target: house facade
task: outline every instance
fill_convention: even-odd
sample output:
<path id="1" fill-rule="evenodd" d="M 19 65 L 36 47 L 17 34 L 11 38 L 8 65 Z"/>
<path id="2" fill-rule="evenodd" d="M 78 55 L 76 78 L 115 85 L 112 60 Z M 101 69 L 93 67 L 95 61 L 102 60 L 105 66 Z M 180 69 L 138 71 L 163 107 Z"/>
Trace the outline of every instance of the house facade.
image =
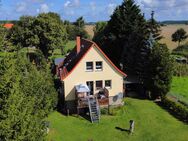
<path id="1" fill-rule="evenodd" d="M 99 99 L 103 99 L 102 98 L 98 96 L 101 91 L 105 89 L 108 93 L 108 100 L 109 98 L 108 104 L 111 105 L 119 105 L 123 104 L 122 97 L 123 99 L 123 78 L 127 76 L 126 75 L 116 67 L 104 53 L 97 45 L 97 44 L 91 41 L 85 39 L 81 39 L 78 36 L 76 42 L 76 46 L 73 50 L 66 58 L 59 68 L 60 72 L 59 72 L 63 87 L 64 91 L 64 97 L 66 104 L 68 108 L 74 103 L 77 98 L 76 89 L 76 87 L 83 84 L 84 85 L 88 86 L 88 87 L 90 91 L 85 95 L 90 95 L 98 97 Z"/>

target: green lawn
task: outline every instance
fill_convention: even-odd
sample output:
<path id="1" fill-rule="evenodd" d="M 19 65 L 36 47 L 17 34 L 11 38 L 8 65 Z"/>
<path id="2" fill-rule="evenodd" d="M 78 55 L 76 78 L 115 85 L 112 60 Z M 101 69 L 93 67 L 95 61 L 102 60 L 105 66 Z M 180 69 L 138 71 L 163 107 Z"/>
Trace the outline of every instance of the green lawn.
<path id="1" fill-rule="evenodd" d="M 59 113 L 55 112 L 50 115 L 48 119 L 50 122 L 50 131 L 48 137 L 48 141 L 88 141 L 90 138 L 94 141 L 126 141 L 124 140 L 131 141 L 187 141 L 188 137 L 188 126 L 181 122 L 176 119 L 167 112 L 153 102 L 146 100 L 141 100 L 128 98 L 125 100 L 126 104 L 122 109 L 118 111 L 116 116 L 102 116 L 101 120 L 99 124 L 93 124 L 83 118 L 79 118 L 70 116 L 68 117 L 64 116 Z M 131 119 L 135 120 L 135 131 L 133 135 L 129 135 L 128 132 L 115 129 L 118 127 L 124 129 L 129 129 L 129 120 Z"/>
<path id="2" fill-rule="evenodd" d="M 75 46 L 75 41 L 69 41 L 65 44 L 64 49 L 64 54 L 65 54 L 72 50 Z M 61 58 L 65 56 L 63 55 L 62 54 L 61 49 L 55 49 L 52 56 L 51 55 L 50 59 L 59 58 Z"/>
<path id="3" fill-rule="evenodd" d="M 65 44 L 64 52 L 66 53 L 70 50 L 71 50 L 75 47 L 76 43 L 76 41 L 72 40 L 74 41 L 68 41 L 66 45 Z"/>
<path id="4" fill-rule="evenodd" d="M 176 96 L 180 99 L 184 101 L 187 101 L 188 103 L 188 77 L 173 77 L 172 86 L 171 84 L 171 89 L 170 93 L 171 93 Z"/>

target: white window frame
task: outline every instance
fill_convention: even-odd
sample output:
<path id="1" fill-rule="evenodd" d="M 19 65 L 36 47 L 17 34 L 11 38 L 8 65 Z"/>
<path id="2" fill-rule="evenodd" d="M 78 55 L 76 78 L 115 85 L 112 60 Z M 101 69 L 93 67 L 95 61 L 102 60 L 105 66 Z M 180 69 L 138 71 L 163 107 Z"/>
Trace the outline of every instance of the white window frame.
<path id="1" fill-rule="evenodd" d="M 103 81 L 101 80 L 96 80 L 95 82 L 95 86 L 96 90 L 99 90 L 103 88 Z M 102 86 L 101 87 L 97 87 L 97 82 L 101 82 L 100 81 L 102 82 Z"/>
<path id="2" fill-rule="evenodd" d="M 92 61 L 88 61 L 88 62 L 86 62 L 86 71 L 88 72 L 92 72 L 94 67 L 93 65 L 93 62 Z M 88 63 L 92 63 L 92 68 L 91 69 L 89 68 L 88 67 L 87 63 Z"/>
<path id="3" fill-rule="evenodd" d="M 112 80 L 105 80 L 104 84 L 105 82 L 104 86 L 105 84 L 105 88 L 111 89 L 112 87 Z M 106 86 L 106 82 L 109 81 L 110 81 L 110 86 Z"/>
<path id="4" fill-rule="evenodd" d="M 103 69 L 103 62 L 101 61 L 96 61 L 95 64 L 95 70 L 98 71 L 102 71 Z M 98 63 L 100 62 L 101 64 L 101 66 L 98 66 L 102 68 L 96 68 L 98 67 L 97 64 Z"/>

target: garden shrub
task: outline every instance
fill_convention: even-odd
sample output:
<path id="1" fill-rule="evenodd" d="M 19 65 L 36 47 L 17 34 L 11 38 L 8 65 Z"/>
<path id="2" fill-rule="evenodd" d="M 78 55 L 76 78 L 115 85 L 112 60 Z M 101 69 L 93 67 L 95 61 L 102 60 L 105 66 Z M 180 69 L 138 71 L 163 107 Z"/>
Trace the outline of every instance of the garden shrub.
<path id="1" fill-rule="evenodd" d="M 174 61 L 173 75 L 176 76 L 188 76 L 188 64 L 183 64 L 175 62 Z"/>
<path id="2" fill-rule="evenodd" d="M 188 108 L 185 106 L 179 103 L 173 101 L 167 98 L 164 98 L 162 101 L 162 106 L 164 106 L 166 108 L 174 115 L 179 119 L 183 121 L 188 123 Z"/>

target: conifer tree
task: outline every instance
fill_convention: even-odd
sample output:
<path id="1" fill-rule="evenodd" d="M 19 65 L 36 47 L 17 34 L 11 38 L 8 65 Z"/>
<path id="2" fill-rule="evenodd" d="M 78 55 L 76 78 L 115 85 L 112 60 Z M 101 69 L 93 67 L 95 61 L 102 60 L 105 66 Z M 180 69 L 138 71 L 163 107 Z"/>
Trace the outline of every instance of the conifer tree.
<path id="1" fill-rule="evenodd" d="M 19 54 L 14 56 L 8 56 L 4 58 L 0 61 L 0 106 L 1 104 L 0 111 L 0 140 L 3 141 L 13 141 L 11 140 L 21 141 L 25 140 L 30 141 L 36 140 L 41 141 L 45 140 L 46 130 L 45 124 L 45 119 L 47 116 L 53 109 L 56 103 L 56 99 L 57 97 L 54 88 L 52 80 L 47 70 L 37 70 L 35 66 L 34 66 L 22 55 Z"/>
<path id="2" fill-rule="evenodd" d="M 155 12 L 153 10 L 151 13 L 151 19 L 147 21 L 149 22 L 147 22 L 150 33 L 152 33 L 153 36 L 156 41 L 157 41 L 163 38 L 161 35 L 160 23 L 159 25 L 159 22 L 158 24 L 154 17 Z"/>
<path id="3" fill-rule="evenodd" d="M 160 44 L 156 42 L 151 50 L 149 57 L 149 63 L 148 68 L 147 77 L 144 82 L 144 84 L 147 89 L 147 90 L 151 92 L 151 97 L 154 99 L 158 97 L 159 96 L 164 97 L 170 89 L 171 79 L 172 81 L 173 65 L 171 57 L 170 59 L 170 54 L 168 49 L 166 45 L 162 44 Z"/>
<path id="4" fill-rule="evenodd" d="M 143 16 L 139 8 L 140 7 L 135 4 L 134 0 L 124 0 L 122 4 L 116 8 L 110 19 L 106 28 L 106 32 L 104 36 L 106 36 L 107 40 L 104 40 L 103 49 L 109 56 L 116 65 L 119 66 L 121 62 L 122 68 L 126 73 L 134 73 L 140 75 L 141 71 L 140 73 L 139 66 L 145 61 L 140 59 L 145 57 L 141 57 L 143 52 L 147 52 L 145 46 L 145 42 L 148 38 L 149 36 L 149 32 L 147 27 L 147 23 Z"/>

